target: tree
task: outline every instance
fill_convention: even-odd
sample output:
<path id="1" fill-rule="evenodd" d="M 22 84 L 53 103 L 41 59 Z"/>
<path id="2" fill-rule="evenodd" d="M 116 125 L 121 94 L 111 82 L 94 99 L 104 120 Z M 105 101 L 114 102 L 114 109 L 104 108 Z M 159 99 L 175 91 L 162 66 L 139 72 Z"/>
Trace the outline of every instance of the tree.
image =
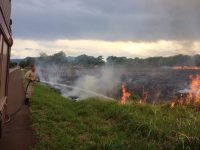
<path id="1" fill-rule="evenodd" d="M 103 56 L 99 56 L 98 58 L 97 56 L 97 65 L 101 65 L 105 64 L 105 62 Z"/>
<path id="2" fill-rule="evenodd" d="M 68 63 L 66 56 L 66 54 L 62 51 L 59 52 L 54 54 L 55 55 L 50 56 L 50 61 L 57 64 L 62 64 L 60 63 L 64 64 L 62 63 Z"/>
<path id="3" fill-rule="evenodd" d="M 35 64 L 35 59 L 30 57 L 29 57 L 27 58 L 26 59 L 27 65 L 30 66 Z"/>
<path id="4" fill-rule="evenodd" d="M 22 68 L 30 67 L 30 66 L 35 64 L 35 59 L 30 57 L 27 58 L 23 60 L 19 63 L 19 66 Z"/>
<path id="5" fill-rule="evenodd" d="M 129 61 L 126 57 L 119 57 L 113 56 L 109 56 L 107 59 L 108 64 L 113 64 L 120 65 L 124 65 L 128 64 L 128 60 Z"/>
<path id="6" fill-rule="evenodd" d="M 95 66 L 98 65 L 96 66 L 100 65 L 100 66 L 104 64 L 106 62 L 104 61 L 102 56 L 100 56 L 96 58 L 92 56 L 83 55 L 79 55 L 81 56 L 76 57 L 74 63 L 75 61 L 75 65 L 76 64 L 87 67 L 91 66 Z"/>
<path id="7" fill-rule="evenodd" d="M 40 58 L 44 58 L 49 56 L 45 53 L 45 52 L 41 52 L 40 54 Z"/>
<path id="8" fill-rule="evenodd" d="M 18 64 L 15 62 L 10 62 L 10 66 L 8 67 L 12 68 L 16 67 Z"/>
<path id="9" fill-rule="evenodd" d="M 20 60 L 19 66 L 22 68 L 24 68 L 28 66 L 27 61 L 23 60 L 21 62 Z"/>

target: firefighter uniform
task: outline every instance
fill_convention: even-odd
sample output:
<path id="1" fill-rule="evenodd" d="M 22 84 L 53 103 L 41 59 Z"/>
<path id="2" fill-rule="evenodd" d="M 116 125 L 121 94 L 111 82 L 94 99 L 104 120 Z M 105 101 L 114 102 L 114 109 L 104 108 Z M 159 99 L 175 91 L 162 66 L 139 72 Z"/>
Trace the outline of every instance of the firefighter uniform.
<path id="1" fill-rule="evenodd" d="M 26 98 L 29 99 L 31 98 L 33 90 L 33 88 L 36 78 L 36 73 L 31 70 L 29 70 L 25 75 L 25 79 L 27 80 L 26 89 Z"/>

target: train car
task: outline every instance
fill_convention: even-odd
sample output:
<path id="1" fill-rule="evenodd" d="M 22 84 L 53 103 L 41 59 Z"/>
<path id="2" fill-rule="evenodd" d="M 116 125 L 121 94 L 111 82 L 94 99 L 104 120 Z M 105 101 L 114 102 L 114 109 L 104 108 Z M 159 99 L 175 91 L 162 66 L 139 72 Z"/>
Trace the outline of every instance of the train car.
<path id="1" fill-rule="evenodd" d="M 10 18 L 11 18 L 11 0 L 0 0 L 0 124 L 2 128 L 2 124 L 7 121 L 8 117 L 7 116 L 7 106 L 8 88 L 8 83 L 9 69 L 9 65 L 11 48 L 12 44 L 13 44 L 11 26 L 12 22 Z"/>

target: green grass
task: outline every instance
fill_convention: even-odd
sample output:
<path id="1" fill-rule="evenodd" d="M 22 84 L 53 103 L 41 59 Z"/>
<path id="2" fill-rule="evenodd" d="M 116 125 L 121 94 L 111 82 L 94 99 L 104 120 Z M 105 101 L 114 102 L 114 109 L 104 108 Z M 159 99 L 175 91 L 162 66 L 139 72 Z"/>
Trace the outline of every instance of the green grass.
<path id="1" fill-rule="evenodd" d="M 94 98 L 78 102 L 73 102 L 62 97 L 47 87 L 40 85 L 36 85 L 31 107 L 33 120 L 33 126 L 39 139 L 37 140 L 36 149 L 41 150 L 65 150 L 74 149 L 81 150 L 98 150 L 96 149 L 104 150 L 131 150 L 163 149 L 186 149 L 188 150 L 199 149 L 200 145 L 200 112 L 195 112 L 194 109 L 183 107 L 178 107 L 174 109 L 170 109 L 168 105 L 150 106 L 151 105 L 142 106 L 137 104 L 123 105 L 113 102 L 101 100 Z"/>

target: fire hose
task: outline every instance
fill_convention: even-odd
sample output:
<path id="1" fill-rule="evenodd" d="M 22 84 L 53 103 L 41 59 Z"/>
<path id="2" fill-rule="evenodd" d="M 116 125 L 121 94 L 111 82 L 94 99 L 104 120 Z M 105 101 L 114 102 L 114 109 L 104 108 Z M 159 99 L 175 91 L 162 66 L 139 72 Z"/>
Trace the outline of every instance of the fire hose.
<path id="1" fill-rule="evenodd" d="M 15 116 L 22 108 L 24 104 L 24 100 L 20 105 L 18 109 L 14 112 L 8 116 L 8 120 L 5 122 L 3 123 L 5 124 L 9 123 L 11 120 L 11 118 Z M 29 86 L 32 81 L 30 79 L 27 85 L 25 90 L 25 94 L 26 94 Z"/>

